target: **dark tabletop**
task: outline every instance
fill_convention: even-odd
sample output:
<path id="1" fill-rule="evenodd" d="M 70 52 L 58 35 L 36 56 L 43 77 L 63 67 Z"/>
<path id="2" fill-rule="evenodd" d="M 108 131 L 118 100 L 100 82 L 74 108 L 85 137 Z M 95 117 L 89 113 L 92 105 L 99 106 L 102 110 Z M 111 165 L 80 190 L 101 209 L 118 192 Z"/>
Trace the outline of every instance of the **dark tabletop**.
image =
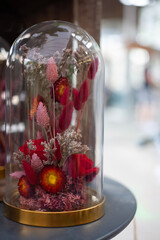
<path id="1" fill-rule="evenodd" d="M 54 228 L 49 228 L 35 227 L 19 224 L 10 220 L 3 216 L 3 203 L 0 203 L 0 240 L 62 240 L 93 240 L 110 239 L 115 236 L 123 230 L 130 222 L 133 218 L 135 214 L 136 210 L 136 201 L 133 195 L 126 187 L 115 181 L 105 177 L 104 182 L 104 195 L 106 196 L 105 213 L 104 217 L 94 222 L 88 224 L 77 226 L 72 227 Z"/>

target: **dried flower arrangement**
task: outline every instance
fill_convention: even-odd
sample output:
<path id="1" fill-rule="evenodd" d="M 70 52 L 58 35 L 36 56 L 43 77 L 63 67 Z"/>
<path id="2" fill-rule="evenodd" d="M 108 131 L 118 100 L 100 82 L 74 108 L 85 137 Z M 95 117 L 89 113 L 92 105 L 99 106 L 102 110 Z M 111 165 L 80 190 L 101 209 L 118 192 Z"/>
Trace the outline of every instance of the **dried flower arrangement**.
<path id="1" fill-rule="evenodd" d="M 26 209 L 44 211 L 65 211 L 79 209 L 83 208 L 87 202 L 86 191 L 87 183 L 92 181 L 99 172 L 99 168 L 94 165 L 94 161 L 85 155 L 89 149 L 87 146 L 82 144 L 82 136 L 80 128 L 80 122 L 82 118 L 83 110 L 90 94 L 90 86 L 95 77 L 98 67 L 98 58 L 90 59 L 89 54 L 84 46 L 79 46 L 75 52 L 72 48 L 65 48 L 61 55 L 58 51 L 48 59 L 41 55 L 38 48 L 31 49 L 24 45 L 21 48 L 23 57 L 25 82 L 28 92 L 28 113 L 29 123 L 34 129 L 33 138 L 26 141 L 24 145 L 19 147 L 18 151 L 13 153 L 13 158 L 16 162 L 20 170 L 9 174 L 14 178 L 18 179 L 19 201 L 20 207 Z M 72 88 L 72 80 L 74 73 L 77 78 L 77 83 L 76 88 Z M 71 124 L 74 111 L 77 117 L 74 126 Z M 30 96 L 33 96 L 33 88 L 34 90 L 34 96 L 32 100 Z M 35 89 L 37 89 L 37 93 L 35 95 Z"/>

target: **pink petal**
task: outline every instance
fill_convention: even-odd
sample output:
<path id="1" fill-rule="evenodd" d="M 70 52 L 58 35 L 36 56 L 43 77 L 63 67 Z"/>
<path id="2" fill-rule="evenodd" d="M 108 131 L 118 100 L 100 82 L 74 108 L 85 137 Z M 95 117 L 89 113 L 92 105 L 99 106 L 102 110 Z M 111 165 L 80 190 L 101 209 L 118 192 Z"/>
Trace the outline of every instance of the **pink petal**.
<path id="1" fill-rule="evenodd" d="M 10 176 L 12 176 L 14 178 L 18 179 L 22 177 L 24 175 L 26 175 L 24 171 L 17 171 L 10 174 Z"/>
<path id="2" fill-rule="evenodd" d="M 42 163 L 41 159 L 40 159 L 36 153 L 35 152 L 32 156 L 31 163 L 31 167 L 36 171 L 34 172 L 39 173 L 42 169 L 44 166 Z"/>

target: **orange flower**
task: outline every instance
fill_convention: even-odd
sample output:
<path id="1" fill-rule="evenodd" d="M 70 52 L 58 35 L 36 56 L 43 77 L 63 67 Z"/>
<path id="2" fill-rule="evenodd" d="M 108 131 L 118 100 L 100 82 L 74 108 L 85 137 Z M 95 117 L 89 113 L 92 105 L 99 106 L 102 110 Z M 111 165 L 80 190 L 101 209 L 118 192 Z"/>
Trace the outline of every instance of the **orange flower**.
<path id="1" fill-rule="evenodd" d="M 43 102 L 44 102 L 44 101 L 43 97 L 38 94 L 36 98 L 33 98 L 32 109 L 30 111 L 30 115 L 29 113 L 30 118 L 34 118 L 33 117 L 37 110 L 38 105 L 40 101 Z"/>
<path id="2" fill-rule="evenodd" d="M 32 119 L 37 109 L 39 103 L 38 98 L 37 96 L 36 98 L 34 98 L 32 106 L 32 109 L 30 111 L 30 116 Z"/>

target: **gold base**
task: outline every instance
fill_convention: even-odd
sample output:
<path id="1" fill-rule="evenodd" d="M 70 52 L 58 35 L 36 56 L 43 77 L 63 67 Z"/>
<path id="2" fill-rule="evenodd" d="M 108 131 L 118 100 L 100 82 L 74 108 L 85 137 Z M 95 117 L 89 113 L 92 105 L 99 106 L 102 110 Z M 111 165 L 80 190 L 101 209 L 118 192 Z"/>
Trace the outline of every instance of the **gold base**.
<path id="1" fill-rule="evenodd" d="M 65 227 L 84 224 L 92 222 L 102 217 L 104 214 L 105 206 L 104 208 L 105 202 L 105 198 L 103 195 L 102 201 L 99 203 L 91 207 L 82 209 L 80 210 L 69 211 L 59 212 L 46 212 L 27 210 L 19 208 L 7 203 L 5 199 L 3 200 L 5 204 L 4 209 L 4 213 L 6 217 L 16 222 L 28 225 L 43 227 Z"/>
<path id="2" fill-rule="evenodd" d="M 4 179 L 5 177 L 5 167 L 4 166 L 0 166 L 0 179 Z"/>

